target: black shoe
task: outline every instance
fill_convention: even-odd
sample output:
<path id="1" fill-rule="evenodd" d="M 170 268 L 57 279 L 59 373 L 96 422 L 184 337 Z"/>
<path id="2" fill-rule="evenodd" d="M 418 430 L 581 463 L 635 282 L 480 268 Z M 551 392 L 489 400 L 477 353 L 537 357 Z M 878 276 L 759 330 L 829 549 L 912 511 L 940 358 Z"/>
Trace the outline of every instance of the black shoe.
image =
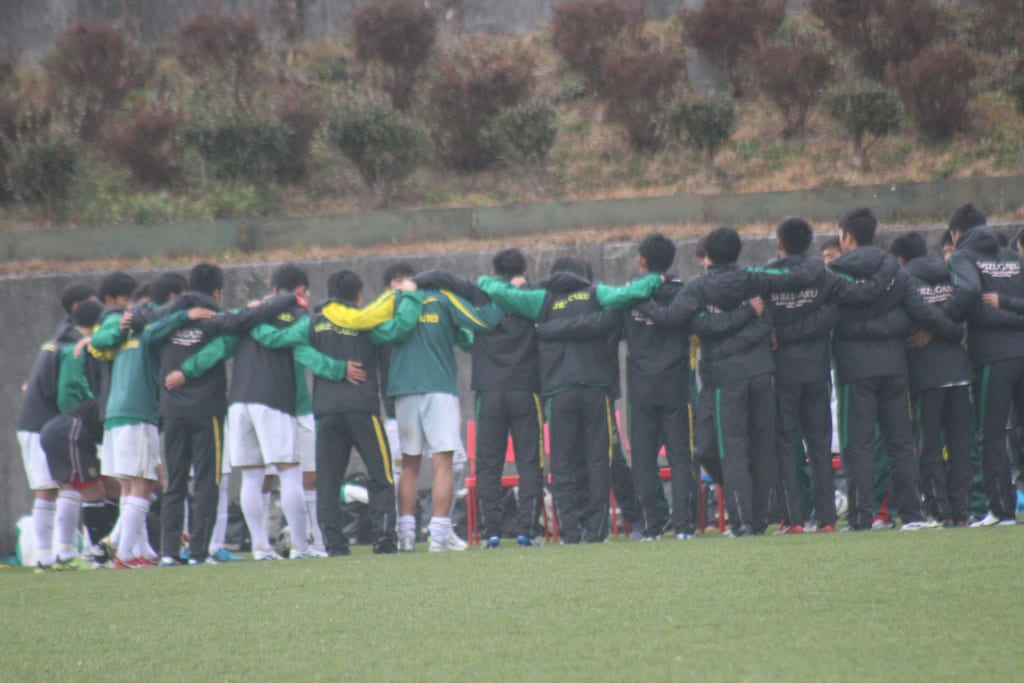
<path id="1" fill-rule="evenodd" d="M 390 539 L 383 539 L 376 542 L 373 547 L 373 554 L 394 554 L 398 552 L 397 546 L 394 540 Z"/>
<path id="2" fill-rule="evenodd" d="M 751 536 L 755 534 L 751 527 L 745 524 L 741 524 L 733 529 L 733 537 L 740 537 Z"/>
<path id="3" fill-rule="evenodd" d="M 328 548 L 328 557 L 343 557 L 350 556 L 351 552 L 350 548 L 345 548 L 332 550 Z"/>

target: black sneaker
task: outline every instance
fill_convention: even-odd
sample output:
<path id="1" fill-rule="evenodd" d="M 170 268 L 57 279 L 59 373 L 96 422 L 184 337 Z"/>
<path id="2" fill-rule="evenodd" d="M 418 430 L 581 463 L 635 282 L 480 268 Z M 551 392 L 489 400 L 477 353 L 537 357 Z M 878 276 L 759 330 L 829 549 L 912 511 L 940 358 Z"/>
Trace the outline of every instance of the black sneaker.
<path id="1" fill-rule="evenodd" d="M 376 542 L 373 547 L 373 554 L 394 554 L 398 552 L 398 547 L 393 539 L 383 539 Z"/>

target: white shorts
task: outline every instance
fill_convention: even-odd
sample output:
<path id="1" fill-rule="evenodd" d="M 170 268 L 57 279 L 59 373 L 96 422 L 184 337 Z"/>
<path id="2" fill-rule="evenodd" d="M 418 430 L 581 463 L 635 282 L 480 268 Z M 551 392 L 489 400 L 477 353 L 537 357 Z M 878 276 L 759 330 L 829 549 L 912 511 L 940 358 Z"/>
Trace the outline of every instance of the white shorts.
<path id="1" fill-rule="evenodd" d="M 458 451 L 462 447 L 460 435 L 461 418 L 458 397 L 450 394 L 437 393 L 403 395 L 396 397 L 395 406 L 402 455 L 418 456 L 429 454 Z"/>
<path id="2" fill-rule="evenodd" d="M 272 463 L 297 463 L 295 444 L 295 421 L 293 416 L 261 404 L 247 403 L 233 403 L 228 408 L 226 442 L 230 457 L 232 467 L 261 466 Z"/>
<path id="3" fill-rule="evenodd" d="M 104 442 L 107 452 L 106 460 L 102 463 L 103 473 L 108 476 L 140 478 L 154 481 L 158 479 L 157 468 L 161 463 L 159 430 L 154 424 L 138 423 L 115 427 L 104 431 Z"/>
<path id="4" fill-rule="evenodd" d="M 315 451 L 315 420 L 312 414 L 295 417 L 295 445 L 297 458 L 300 463 L 303 472 L 316 472 Z"/>
<path id="5" fill-rule="evenodd" d="M 100 467 L 100 472 L 102 476 L 115 477 L 114 462 L 110 438 L 108 438 L 109 430 L 105 430 L 103 441 L 96 445 L 97 451 L 97 457 Z"/>
<path id="6" fill-rule="evenodd" d="M 35 490 L 58 489 L 58 484 L 53 479 L 48 466 L 45 452 L 41 446 L 40 433 L 25 431 L 18 431 L 17 436 L 22 456 L 23 464 L 30 489 Z"/>

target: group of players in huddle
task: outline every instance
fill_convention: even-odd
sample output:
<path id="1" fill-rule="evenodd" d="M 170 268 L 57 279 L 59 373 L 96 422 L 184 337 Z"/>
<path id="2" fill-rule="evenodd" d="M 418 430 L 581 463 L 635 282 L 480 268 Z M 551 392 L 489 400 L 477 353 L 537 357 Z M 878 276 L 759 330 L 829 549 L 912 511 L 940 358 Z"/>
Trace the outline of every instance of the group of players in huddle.
<path id="1" fill-rule="evenodd" d="M 654 541 L 671 529 L 680 540 L 697 534 L 698 472 L 701 468 L 723 486 L 731 536 L 759 535 L 781 520 L 777 533 L 802 533 L 810 511 L 801 503 L 796 470 L 806 458 L 817 531 L 836 531 L 831 398 L 836 391 L 841 458 L 848 478 L 848 530 L 872 527 L 876 452 L 885 454 L 891 478 L 889 506 L 905 530 L 966 526 L 976 437 L 990 513 L 978 525 L 1014 525 L 1016 496 L 1006 445 L 1006 422 L 1012 408 L 1024 409 L 1024 280 L 1019 253 L 1003 246 L 976 206 L 957 208 L 949 221 L 949 258 L 930 258 L 920 234 L 900 234 L 887 252 L 873 245 L 878 221 L 869 209 L 854 209 L 840 218 L 838 239 L 825 246 L 826 261 L 809 253 L 815 235 L 807 220 L 789 216 L 778 225 L 778 258 L 761 269 L 737 266 L 742 240 L 733 228 L 716 228 L 697 247 L 705 273 L 684 284 L 670 274 L 677 247 L 660 233 L 638 243 L 639 278 L 619 287 L 593 282 L 589 264 L 576 257 L 559 258 L 544 281 L 528 283 L 526 258 L 515 248 L 496 254 L 492 273 L 475 281 L 440 270 L 415 271 L 402 262 L 386 269 L 383 294 L 364 306 L 362 278 L 348 269 L 329 276 L 325 301 L 311 306 L 308 274 L 290 263 L 274 271 L 269 296 L 236 311 L 221 308 L 224 274 L 215 264 L 197 264 L 186 279 L 170 272 L 141 287 L 125 272 L 106 276 L 98 293 L 83 283 L 66 287 L 61 301 L 69 316 L 39 350 L 26 386 L 17 432 L 34 501 L 32 518 L 40 570 L 87 568 L 74 543 L 81 517 L 98 556 L 116 568 L 179 565 L 186 522 L 190 564 L 215 563 L 232 554 L 223 548 L 228 464 L 241 472 L 240 503 L 257 560 L 279 559 L 266 530 L 265 479 L 271 466 L 280 480 L 282 512 L 291 531 L 292 558 L 348 555 L 338 493 L 354 447 L 366 467 L 374 553 L 415 550 L 417 486 L 423 455 L 432 457 L 429 551 L 465 550 L 448 517 L 454 498 L 453 455 L 462 448 L 454 346 L 470 351 L 476 406 L 475 453 L 481 534 L 486 548 L 498 548 L 505 533 L 501 482 L 510 435 L 520 482 L 511 534 L 521 546 L 538 545 L 547 469 L 561 543 L 602 542 L 608 537 L 610 474 L 618 445 L 619 341 L 627 342 L 626 419 L 641 536 Z M 381 403 L 397 423 L 402 467 L 396 478 Z M 159 551 L 151 548 L 145 518 L 159 502 Z M 659 452 L 668 460 L 671 507 L 666 506 L 658 470 Z M 699 340 L 699 393 L 691 398 L 691 358 Z"/>

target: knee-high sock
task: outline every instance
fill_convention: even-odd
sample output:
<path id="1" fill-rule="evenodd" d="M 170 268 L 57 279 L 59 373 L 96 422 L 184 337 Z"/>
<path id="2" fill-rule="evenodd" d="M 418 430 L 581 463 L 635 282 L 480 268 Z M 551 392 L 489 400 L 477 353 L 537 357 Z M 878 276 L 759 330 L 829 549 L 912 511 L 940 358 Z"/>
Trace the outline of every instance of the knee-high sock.
<path id="1" fill-rule="evenodd" d="M 306 509 L 302 484 L 302 470 L 297 466 L 279 471 L 279 478 L 281 485 L 281 503 L 284 514 L 291 531 L 291 537 L 292 547 L 300 552 L 304 552 L 308 547 Z"/>
<path id="2" fill-rule="evenodd" d="M 118 518 L 109 534 L 109 541 L 115 548 L 119 546 L 121 533 L 120 514 Z M 118 510 L 124 509 L 128 495 L 122 495 L 116 503 Z"/>
<path id="3" fill-rule="evenodd" d="M 317 504 L 317 490 L 304 490 L 304 498 L 306 511 L 310 529 L 312 533 L 314 543 L 319 547 L 323 547 L 323 537 L 318 523 Z"/>
<path id="4" fill-rule="evenodd" d="M 124 505 L 120 513 L 121 525 L 121 536 L 118 546 L 117 556 L 122 562 L 126 562 L 142 555 L 138 553 L 139 546 L 138 539 L 144 532 L 146 520 L 150 505 L 149 500 L 140 497 L 128 496 L 122 498 Z"/>
<path id="5" fill-rule="evenodd" d="M 79 526 L 80 511 L 83 498 L 81 493 L 72 489 L 60 490 L 56 503 L 56 512 L 54 522 L 56 532 L 57 558 L 62 561 L 73 558 L 78 554 L 75 540 L 75 534 Z"/>
<path id="6" fill-rule="evenodd" d="M 33 509 L 33 525 L 36 539 L 37 559 L 40 564 L 47 565 L 52 564 L 54 560 L 53 548 L 54 522 L 56 502 L 36 498 L 34 502 Z"/>
<path id="7" fill-rule="evenodd" d="M 217 513 L 215 524 L 211 534 L 209 549 L 209 554 L 212 555 L 223 547 L 227 527 L 228 517 L 228 501 L 230 481 L 228 476 L 222 475 L 220 483 Z"/>
<path id="8" fill-rule="evenodd" d="M 437 541 L 444 541 L 448 539 L 452 533 L 452 526 L 450 517 L 432 517 L 428 527 L 431 538 Z"/>
<path id="9" fill-rule="evenodd" d="M 82 506 L 82 518 L 89 535 L 90 544 L 95 545 L 110 534 L 116 521 L 117 517 L 110 514 L 105 500 L 99 501 L 83 501 Z"/>
<path id="10" fill-rule="evenodd" d="M 264 469 L 260 467 L 242 469 L 242 476 L 240 496 L 240 503 L 252 540 L 252 549 L 263 551 L 270 550 L 270 544 L 264 520 L 265 511 L 263 501 L 262 487 L 264 475 Z"/>

